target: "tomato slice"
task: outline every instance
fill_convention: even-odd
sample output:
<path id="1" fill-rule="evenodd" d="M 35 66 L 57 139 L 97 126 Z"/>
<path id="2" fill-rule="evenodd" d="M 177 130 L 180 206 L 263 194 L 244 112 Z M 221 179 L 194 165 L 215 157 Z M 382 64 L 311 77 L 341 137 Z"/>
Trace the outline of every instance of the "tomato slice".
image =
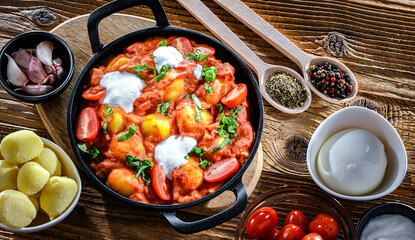
<path id="1" fill-rule="evenodd" d="M 87 89 L 82 92 L 82 97 L 87 100 L 93 101 L 97 101 L 101 99 L 105 94 L 107 89 L 99 85 L 95 85 L 97 86 L 93 86 Z"/>
<path id="2" fill-rule="evenodd" d="M 229 92 L 222 98 L 221 102 L 229 108 L 233 108 L 241 104 L 246 99 L 247 95 L 247 87 L 244 83 L 240 83 L 233 89 Z"/>
<path id="3" fill-rule="evenodd" d="M 156 193 L 162 200 L 166 200 L 166 201 L 171 199 L 171 196 L 170 183 L 164 172 L 164 171 L 161 165 L 155 165 L 157 166 L 153 166 L 151 179 L 152 181 L 152 185 Z"/>
<path id="4" fill-rule="evenodd" d="M 204 179 L 208 182 L 219 182 L 224 180 L 232 176 L 236 173 L 239 168 L 239 163 L 237 159 L 233 157 L 230 157 L 214 163 L 204 170 Z"/>
<path id="5" fill-rule="evenodd" d="M 188 53 L 194 52 L 190 42 L 187 38 L 183 37 L 181 37 L 173 40 L 170 44 L 170 46 L 174 47 L 182 54 L 183 58 L 186 58 Z"/>
<path id="6" fill-rule="evenodd" d="M 271 231 L 272 232 L 278 221 L 278 217 L 276 212 L 273 208 L 269 207 L 262 207 L 254 212 L 249 218 L 246 224 L 246 231 L 249 237 L 256 239 L 266 239 L 268 234 L 272 235 Z"/>
<path id="7" fill-rule="evenodd" d="M 99 122 L 97 113 L 94 108 L 90 107 L 87 107 L 82 110 L 79 115 L 76 122 L 75 130 L 75 134 L 78 139 L 82 141 L 90 141 L 94 139 L 97 135 L 99 130 Z"/>

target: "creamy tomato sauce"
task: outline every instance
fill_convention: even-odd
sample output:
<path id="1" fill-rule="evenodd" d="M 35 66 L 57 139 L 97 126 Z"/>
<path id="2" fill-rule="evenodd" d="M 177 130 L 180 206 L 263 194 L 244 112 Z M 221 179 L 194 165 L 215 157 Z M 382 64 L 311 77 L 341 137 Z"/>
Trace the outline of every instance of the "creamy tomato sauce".
<path id="1" fill-rule="evenodd" d="M 169 204 L 189 202 L 203 197 L 215 191 L 227 181 L 244 163 L 250 152 L 254 138 L 254 132 L 250 120 L 250 104 L 246 98 L 246 92 L 237 108 L 229 108 L 220 102 L 229 92 L 237 87 L 234 75 L 235 69 L 229 64 L 215 58 L 215 49 L 182 37 L 170 37 L 168 38 L 152 38 L 127 46 L 122 53 L 107 60 L 102 65 L 91 70 L 90 79 L 82 94 L 85 99 L 81 109 L 90 108 L 95 110 L 98 117 L 99 130 L 97 134 L 84 133 L 86 126 L 76 130 L 78 138 L 90 149 L 97 148 L 100 153 L 92 161 L 91 165 L 100 177 L 107 180 L 109 186 L 121 194 L 139 202 L 158 204 Z M 108 90 L 100 84 L 104 76 L 112 72 L 123 72 L 135 74 L 145 85 L 139 96 L 133 103 L 133 110 L 127 113 L 123 108 L 102 103 Z M 185 158 L 184 165 L 174 168 L 171 173 L 172 180 L 168 179 L 162 167 L 155 158 L 155 147 L 172 136 L 178 139 L 192 138 L 197 142 L 196 146 L 205 153 L 201 155 L 192 151 Z M 176 53 L 174 63 L 165 73 L 165 77 L 160 76 L 162 68 L 155 65 L 155 60 L 160 56 L 154 56 L 154 52 L 171 52 L 172 49 L 161 49 L 160 44 L 168 46 L 182 55 L 183 61 Z M 149 166 L 137 176 L 138 167 L 131 166 L 131 158 L 140 164 L 146 162 Z M 210 81 L 203 74 L 206 68 L 215 67 L 216 77 Z M 186 59 L 189 53 L 197 53 L 202 58 Z M 236 128 L 224 124 L 233 118 Z M 172 62 L 165 57 L 157 62 Z M 83 126 L 90 123 L 81 123 L 76 125 Z M 162 150 L 168 149 L 164 143 Z M 182 152 L 175 149 L 170 152 Z M 170 162 L 168 166 L 176 166 Z M 217 169 L 225 169 L 224 173 Z M 141 66 L 138 72 L 136 66 Z M 157 154 L 162 157 L 167 154 Z M 219 133 L 222 128 L 225 132 Z"/>

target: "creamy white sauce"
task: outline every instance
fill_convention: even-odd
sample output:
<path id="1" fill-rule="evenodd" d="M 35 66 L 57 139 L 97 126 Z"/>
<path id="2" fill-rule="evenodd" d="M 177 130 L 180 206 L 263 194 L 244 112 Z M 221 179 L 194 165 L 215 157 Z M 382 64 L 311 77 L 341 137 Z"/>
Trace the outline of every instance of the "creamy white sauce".
<path id="1" fill-rule="evenodd" d="M 360 240 L 411 240 L 415 239 L 415 223 L 410 219 L 406 217 L 399 214 L 385 214 L 374 218 L 369 221 L 362 232 Z"/>
<path id="2" fill-rule="evenodd" d="M 169 46 L 160 46 L 153 52 L 153 56 L 155 56 L 154 60 L 155 64 L 155 67 L 158 73 L 160 73 L 160 70 L 163 65 L 167 64 L 172 68 L 173 68 L 178 64 L 183 61 L 183 58 L 181 54 L 176 48 Z"/>
<path id="3" fill-rule="evenodd" d="M 202 75 L 202 66 L 198 64 L 197 65 L 195 69 L 194 68 L 193 74 L 196 78 L 196 79 L 200 80 Z"/>
<path id="4" fill-rule="evenodd" d="M 332 136 L 324 143 L 319 152 L 317 160 L 317 168 L 322 179 L 327 186 L 338 193 L 350 195 L 359 195 L 366 194 L 376 189 L 382 181 L 386 170 L 387 162 L 384 146 L 380 140 L 373 134 L 366 130 L 354 128 L 339 132 Z"/>
<path id="5" fill-rule="evenodd" d="M 100 102 L 103 104 L 107 104 L 111 106 L 119 107 L 123 108 L 126 113 L 132 112 L 133 108 L 133 104 L 136 99 L 141 95 L 141 91 L 145 86 L 144 81 L 139 78 L 134 74 L 125 72 L 114 71 L 116 72 L 110 72 L 104 75 L 100 82 L 100 85 L 106 88 L 106 92 Z"/>
<path id="6" fill-rule="evenodd" d="M 158 164 L 162 166 L 165 173 L 168 179 L 173 180 L 172 173 L 173 169 L 181 167 L 187 163 L 185 156 L 196 146 L 197 142 L 196 140 L 190 137 L 182 137 L 173 135 L 158 144 L 155 148 L 155 153 L 154 157 Z"/>

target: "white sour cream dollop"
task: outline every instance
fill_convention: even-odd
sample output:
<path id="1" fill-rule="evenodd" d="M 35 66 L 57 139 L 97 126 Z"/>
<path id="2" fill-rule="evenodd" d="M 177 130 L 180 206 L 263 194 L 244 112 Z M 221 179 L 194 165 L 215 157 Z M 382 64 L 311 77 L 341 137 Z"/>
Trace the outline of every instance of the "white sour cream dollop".
<path id="1" fill-rule="evenodd" d="M 141 95 L 141 90 L 145 88 L 145 82 L 139 78 L 135 74 L 124 72 L 114 71 L 116 72 L 110 72 L 104 75 L 99 84 L 105 88 L 106 88 L 106 92 L 104 96 L 101 100 L 101 103 L 110 105 L 111 106 L 119 107 L 123 108 L 126 113 L 132 112 L 133 108 L 133 104 L 136 99 Z"/>
<path id="2" fill-rule="evenodd" d="M 376 189 L 381 182 L 384 176 L 387 164 L 386 156 L 383 144 L 375 135 L 368 131 L 363 129 L 352 128 L 337 133 L 329 138 L 322 146 L 319 152 L 317 160 L 317 168 L 320 176 L 325 184 L 330 188 L 338 193 L 350 195 L 359 195 L 366 194 Z"/>
<path id="3" fill-rule="evenodd" d="M 196 78 L 196 79 L 200 80 L 202 75 L 202 66 L 198 64 L 197 65 L 195 69 L 194 68 L 193 74 Z"/>
<path id="4" fill-rule="evenodd" d="M 367 224 L 362 232 L 360 240 L 411 240 L 415 239 L 415 223 L 410 219 L 406 217 L 399 214 L 385 214 L 376 217 L 370 220 Z"/>
<path id="5" fill-rule="evenodd" d="M 164 171 L 168 179 L 173 180 L 172 172 L 174 168 L 179 168 L 187 163 L 185 156 L 196 146 L 197 142 L 196 140 L 190 137 L 182 137 L 173 135 L 158 144 L 155 148 L 155 153 L 154 157 L 158 164 L 162 166 Z"/>
<path id="6" fill-rule="evenodd" d="M 172 68 L 173 68 L 181 62 L 183 61 L 183 58 L 181 54 L 176 48 L 169 46 L 159 46 L 153 53 L 155 65 L 155 67 L 158 73 L 160 73 L 160 70 L 163 65 L 167 64 Z"/>

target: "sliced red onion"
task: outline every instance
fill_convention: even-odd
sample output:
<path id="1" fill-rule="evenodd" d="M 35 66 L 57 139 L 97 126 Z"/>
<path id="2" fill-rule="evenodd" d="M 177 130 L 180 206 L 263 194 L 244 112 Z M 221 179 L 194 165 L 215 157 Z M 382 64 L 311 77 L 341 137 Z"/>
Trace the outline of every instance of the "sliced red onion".
<path id="1" fill-rule="evenodd" d="M 37 45 L 36 51 L 36 55 L 39 60 L 45 65 L 48 66 L 52 66 L 52 57 L 53 47 L 53 43 L 49 41 L 43 41 Z"/>
<path id="2" fill-rule="evenodd" d="M 62 78 L 63 80 L 66 74 L 65 70 L 59 65 L 54 65 L 55 69 L 56 67 L 56 72 L 58 79 L 62 80 Z"/>
<path id="3" fill-rule="evenodd" d="M 7 72 L 7 76 L 10 83 L 16 86 L 22 86 L 26 85 L 29 81 L 28 77 L 26 75 L 19 67 L 13 58 L 11 57 L 6 53 L 5 54 L 8 59 Z"/>
<path id="4" fill-rule="evenodd" d="M 15 52 L 12 54 L 13 58 L 19 66 L 24 67 L 22 68 L 27 68 L 28 63 L 30 58 L 30 54 L 29 54 L 25 51 L 22 49 L 18 50 L 20 51 Z"/>
<path id="5" fill-rule="evenodd" d="M 20 88 L 15 89 L 15 91 L 22 91 L 30 95 L 36 96 L 38 95 L 42 95 L 47 93 L 53 90 L 53 87 L 49 85 L 25 85 L 27 86 L 23 86 Z"/>
<path id="6" fill-rule="evenodd" d="M 31 56 L 28 64 L 27 71 L 28 76 L 31 81 L 38 84 L 42 84 L 46 82 L 48 79 L 48 77 L 45 71 L 41 62 L 36 57 L 32 56 Z"/>
<path id="7" fill-rule="evenodd" d="M 62 60 L 58 57 L 57 57 L 53 59 L 52 62 L 54 65 L 58 65 L 61 66 L 62 64 Z"/>
<path id="8" fill-rule="evenodd" d="M 53 73 L 49 74 L 48 73 L 49 78 L 47 84 L 48 84 L 52 85 L 56 80 L 57 79 L 57 75 Z"/>

